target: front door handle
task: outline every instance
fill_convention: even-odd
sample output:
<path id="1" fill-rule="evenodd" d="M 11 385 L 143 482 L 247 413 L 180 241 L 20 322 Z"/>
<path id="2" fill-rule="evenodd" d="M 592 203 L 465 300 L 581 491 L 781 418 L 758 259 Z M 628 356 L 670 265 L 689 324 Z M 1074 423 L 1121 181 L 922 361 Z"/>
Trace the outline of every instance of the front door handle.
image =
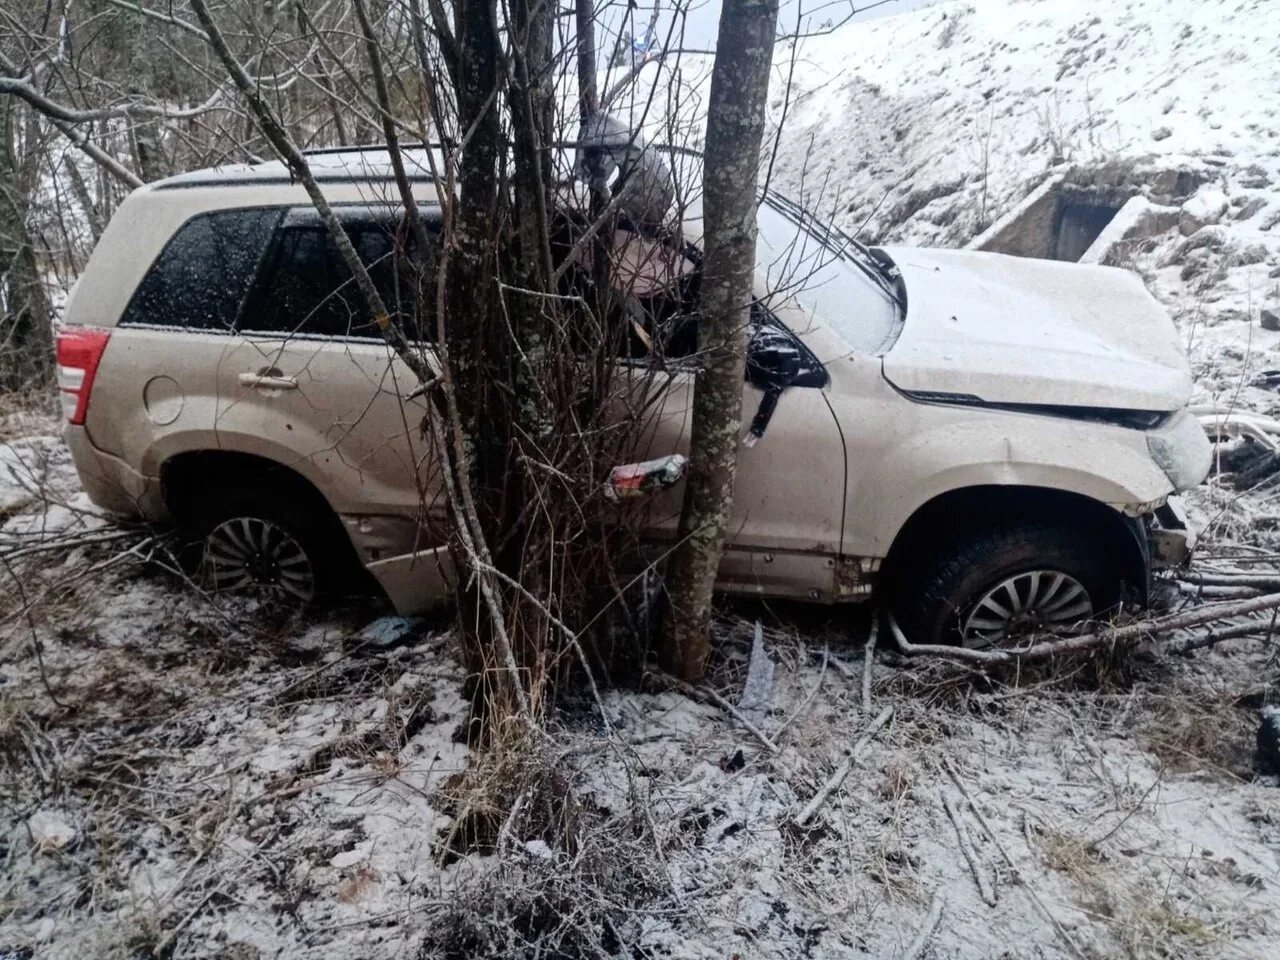
<path id="1" fill-rule="evenodd" d="M 274 367 L 265 367 L 256 372 L 244 372 L 239 374 L 237 379 L 240 385 L 248 387 L 266 390 L 290 390 L 299 388 L 296 378 L 284 375 L 282 371 Z"/>

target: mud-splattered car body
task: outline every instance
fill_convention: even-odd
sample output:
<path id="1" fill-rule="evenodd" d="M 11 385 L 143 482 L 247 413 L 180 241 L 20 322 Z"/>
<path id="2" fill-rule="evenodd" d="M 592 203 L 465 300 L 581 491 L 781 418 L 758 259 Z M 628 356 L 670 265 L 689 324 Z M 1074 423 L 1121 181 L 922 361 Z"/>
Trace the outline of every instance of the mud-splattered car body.
<path id="1" fill-rule="evenodd" d="M 954 632 L 968 643 L 1094 615 L 1126 596 L 1142 596 L 1153 564 L 1180 562 L 1189 546 L 1169 497 L 1200 482 L 1209 468 L 1209 443 L 1186 409 L 1191 383 L 1172 322 L 1135 277 L 1119 270 L 947 251 L 867 250 L 779 197 L 761 206 L 755 326 L 744 389 L 744 434 L 720 587 L 729 592 L 833 602 L 883 596 L 917 635 Z M 421 611 L 446 598 L 451 568 L 439 526 L 422 527 L 421 465 L 428 450 L 413 428 L 427 412 L 408 371 L 371 332 L 286 326 L 268 308 L 286 278 L 271 274 L 303 241 L 323 244 L 305 193 L 277 164 L 256 164 L 185 175 L 136 190 L 114 215 L 68 306 L 59 364 L 69 420 L 66 435 L 87 492 L 106 509 L 160 521 L 188 516 L 204 491 L 236 487 L 236 511 L 287 532 L 301 508 L 321 512 L 402 612 Z M 633 356 L 619 361 L 661 393 L 660 412 L 635 459 L 687 452 L 694 363 Z M 371 215 L 371 195 L 391 195 L 385 162 L 366 152 L 316 158 L 325 192 L 357 232 Z M 683 488 L 677 484 L 649 498 L 650 534 L 658 540 L 673 534 Z M 993 565 L 975 584 L 953 570 L 959 557 L 972 574 L 977 549 L 1015 559 Z M 914 591 L 936 594 L 936 610 L 913 618 L 905 599 Z M 981 632 L 983 603 L 1006 611 L 1004 628 Z M 287 505 L 273 494 L 254 518 L 254 489 L 291 490 Z M 434 214 L 435 190 L 424 175 L 415 181 L 428 217 Z M 426 490 L 429 511 L 445 517 L 441 491 Z M 696 217 L 691 217 L 681 241 L 696 250 Z M 1077 588 L 1090 602 L 1064 602 Z"/>

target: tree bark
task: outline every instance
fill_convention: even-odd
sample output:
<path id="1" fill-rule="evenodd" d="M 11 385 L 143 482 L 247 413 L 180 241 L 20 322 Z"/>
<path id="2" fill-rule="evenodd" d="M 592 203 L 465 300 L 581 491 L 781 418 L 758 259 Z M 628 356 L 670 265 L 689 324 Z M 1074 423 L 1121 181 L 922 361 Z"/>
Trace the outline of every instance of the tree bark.
<path id="1" fill-rule="evenodd" d="M 779 0 L 725 0 L 722 8 L 709 103 L 704 169 L 704 257 L 698 343 L 702 364 L 694 388 L 689 474 L 679 530 L 680 540 L 671 562 L 667 580 L 670 608 L 663 652 L 667 668 L 686 681 L 702 676 L 708 658 L 713 585 L 723 549 L 727 516 L 731 504 L 741 421 L 741 405 L 755 253 L 758 169 Z"/>
<path id="2" fill-rule="evenodd" d="M 585 121 L 597 112 L 599 106 L 597 89 L 595 40 L 594 29 L 594 9 L 591 0 L 575 0 L 576 58 L 579 86 L 579 104 L 580 118 Z"/>
<path id="3" fill-rule="evenodd" d="M 51 309 L 41 279 L 33 242 L 27 223 L 28 203 L 33 191 L 36 172 L 30 151 L 34 151 L 34 122 L 29 122 L 26 137 L 18 138 L 12 128 L 18 114 L 13 103 L 0 103 L 0 390 L 16 390 L 44 385 L 51 378 L 53 362 L 53 338 Z"/>

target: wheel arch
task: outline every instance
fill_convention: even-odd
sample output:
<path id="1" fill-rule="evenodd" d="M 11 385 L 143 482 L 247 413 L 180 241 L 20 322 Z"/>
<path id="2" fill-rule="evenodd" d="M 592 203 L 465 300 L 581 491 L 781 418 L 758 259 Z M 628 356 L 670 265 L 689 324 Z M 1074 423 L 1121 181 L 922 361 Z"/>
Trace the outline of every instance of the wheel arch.
<path id="1" fill-rule="evenodd" d="M 200 449 L 184 451 L 169 457 L 160 466 L 161 495 L 170 514 L 180 526 L 197 526 L 201 518 L 201 491 L 216 489 L 228 484 L 251 482 L 262 484 L 298 497 L 306 504 L 331 516 L 336 527 L 342 528 L 338 513 L 314 483 L 297 471 L 271 458 L 237 451 Z"/>
<path id="2" fill-rule="evenodd" d="M 1110 556 L 1115 558 L 1124 582 L 1139 593 L 1139 600 L 1145 604 L 1148 595 L 1150 554 L 1141 518 L 1129 517 L 1109 505 L 1081 494 L 1048 487 L 992 485 L 968 486 L 941 493 L 919 506 L 899 529 L 881 567 L 881 583 L 892 588 L 910 566 L 912 558 L 929 545 L 952 543 L 987 530 L 1016 526 L 1022 522 L 1059 518 L 1091 527 L 1098 533 Z"/>

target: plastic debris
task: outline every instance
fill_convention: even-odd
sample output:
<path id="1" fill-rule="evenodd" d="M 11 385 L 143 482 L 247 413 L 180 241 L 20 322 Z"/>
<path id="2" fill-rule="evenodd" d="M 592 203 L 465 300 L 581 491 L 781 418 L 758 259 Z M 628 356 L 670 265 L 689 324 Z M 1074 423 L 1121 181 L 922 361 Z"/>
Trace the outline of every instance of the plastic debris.
<path id="1" fill-rule="evenodd" d="M 774 672 L 774 663 L 770 658 L 763 642 L 763 633 L 761 624 L 758 620 L 755 625 L 752 648 L 750 653 L 747 676 L 737 705 L 740 712 L 752 722 L 758 725 L 765 719 L 772 705 L 772 699 Z"/>
<path id="2" fill-rule="evenodd" d="M 392 646 L 406 639 L 417 631 L 423 622 L 421 618 L 413 617 L 385 616 L 370 622 L 358 635 L 357 640 L 372 647 L 384 648 Z"/>
<path id="3" fill-rule="evenodd" d="M 59 815 L 51 811 L 41 810 L 31 815 L 27 821 L 27 826 L 37 852 L 46 853 L 61 850 L 70 845 L 77 835 L 76 828 Z"/>
<path id="4" fill-rule="evenodd" d="M 617 466 L 612 469 L 604 485 L 604 495 L 612 502 L 641 497 L 654 491 L 672 486 L 682 478 L 688 462 L 688 458 L 680 454 L 672 454 L 647 461 Z"/>

